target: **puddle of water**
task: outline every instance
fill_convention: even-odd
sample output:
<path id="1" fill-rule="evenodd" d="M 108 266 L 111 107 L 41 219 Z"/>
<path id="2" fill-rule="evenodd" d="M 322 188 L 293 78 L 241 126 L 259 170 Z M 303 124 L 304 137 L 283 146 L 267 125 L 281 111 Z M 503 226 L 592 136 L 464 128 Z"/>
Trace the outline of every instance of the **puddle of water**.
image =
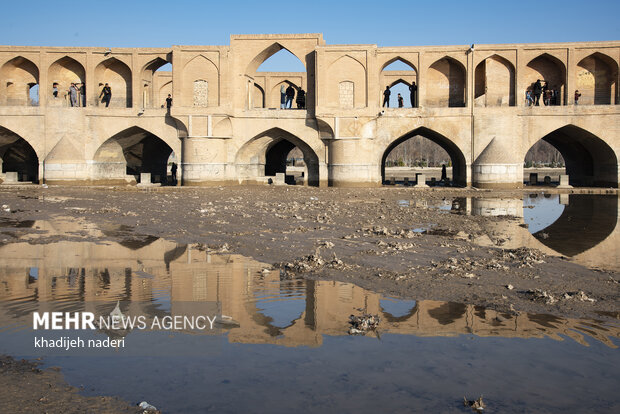
<path id="1" fill-rule="evenodd" d="M 589 412 L 603 412 L 619 404 L 620 324 L 595 320 L 564 319 L 546 315 L 523 314 L 516 316 L 465 304 L 397 299 L 384 296 L 344 282 L 279 280 L 279 271 L 261 272 L 264 265 L 236 255 L 218 255 L 158 239 L 135 249 L 119 243 L 94 244 L 65 242 L 43 245 L 17 243 L 0 246 L 0 352 L 22 357 L 25 348 L 11 348 L 11 338 L 32 324 L 32 310 L 64 309 L 71 303 L 106 301 L 112 308 L 117 300 L 124 301 L 123 309 L 133 306 L 150 315 L 167 314 L 181 302 L 213 302 L 237 324 L 206 335 L 176 332 L 158 337 L 150 346 L 168 347 L 169 354 L 148 357 L 149 342 L 138 340 L 148 334 L 133 329 L 125 338 L 144 345 L 144 356 L 49 356 L 45 364 L 61 366 L 68 383 L 87 386 L 86 395 L 117 395 L 130 401 L 146 400 L 167 412 L 259 412 L 286 413 L 303 408 L 303 412 L 411 412 L 453 412 L 461 410 L 463 394 L 473 398 L 483 394 L 492 412 L 570 412 L 587 402 Z M 380 316 L 379 335 L 348 336 L 349 314 L 372 313 Z M 210 347 L 214 338 L 220 340 L 215 352 L 190 355 L 177 350 L 176 345 L 190 344 L 193 348 Z"/>

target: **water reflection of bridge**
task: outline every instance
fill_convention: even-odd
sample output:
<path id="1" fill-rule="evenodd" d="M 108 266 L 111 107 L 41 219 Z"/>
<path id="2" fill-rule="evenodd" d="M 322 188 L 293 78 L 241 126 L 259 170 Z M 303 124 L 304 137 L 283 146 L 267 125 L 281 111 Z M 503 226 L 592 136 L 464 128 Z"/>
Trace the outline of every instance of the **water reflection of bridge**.
<path id="1" fill-rule="evenodd" d="M 321 346 L 324 335 L 337 336 L 347 334 L 349 315 L 365 312 L 381 315 L 381 333 L 427 336 L 452 336 L 470 333 L 482 337 L 493 336 L 531 338 L 550 337 L 556 339 L 566 336 L 586 345 L 584 336 L 591 336 L 611 346 L 610 337 L 620 337 L 620 329 L 607 327 L 603 329 L 590 322 L 527 314 L 516 316 L 468 305 L 430 301 L 411 302 L 411 306 L 394 314 L 389 313 L 388 298 L 350 284 L 322 281 L 280 281 L 278 271 L 260 274 L 261 264 L 236 255 L 217 255 L 158 239 L 135 249 L 118 243 L 63 242 L 43 245 L 16 243 L 0 247 L 0 309 L 0 326 L 17 325 L 30 326 L 32 310 L 62 309 L 70 301 L 106 301 L 127 300 L 132 302 L 125 311 L 135 314 L 153 315 L 174 310 L 175 302 L 206 301 L 219 303 L 223 314 L 232 316 L 240 325 L 227 330 L 229 341 L 243 343 L 265 343 L 289 346 Z M 267 309 L 273 304 L 281 305 L 275 314 Z M 37 222 L 40 227 L 51 226 Z M 91 228 L 93 235 L 99 231 Z"/>

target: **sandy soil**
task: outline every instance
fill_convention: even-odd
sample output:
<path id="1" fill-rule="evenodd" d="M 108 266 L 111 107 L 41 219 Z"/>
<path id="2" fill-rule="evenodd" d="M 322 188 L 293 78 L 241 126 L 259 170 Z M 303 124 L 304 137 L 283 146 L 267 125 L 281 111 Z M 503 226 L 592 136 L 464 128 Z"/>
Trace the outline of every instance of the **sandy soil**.
<path id="1" fill-rule="evenodd" d="M 9 211 L 0 210 L 1 243 L 17 242 L 22 233 L 36 230 L 6 228 L 8 223 L 26 220 L 48 219 L 56 216 L 73 217 L 93 222 L 100 226 L 123 225 L 133 227 L 135 235 L 150 235 L 186 243 L 198 243 L 207 247 L 235 252 L 281 268 L 283 278 L 301 277 L 343 280 L 381 293 L 418 300 L 430 299 L 468 303 L 510 312 L 548 313 L 566 317 L 618 318 L 619 274 L 586 268 L 559 257 L 552 257 L 530 249 L 506 250 L 501 247 L 503 240 L 490 230 L 496 223 L 514 218 L 469 216 L 445 212 L 423 206 L 436 204 L 447 198 L 481 195 L 478 191 L 462 189 L 442 189 L 419 191 L 407 188 L 346 189 L 261 186 L 253 187 L 165 188 L 153 190 L 138 190 L 134 188 L 33 188 L 0 188 L 0 204 L 7 205 Z M 484 193 L 485 196 L 522 196 L 521 191 Z M 490 240 L 496 247 L 483 247 L 471 241 L 481 237 Z M 36 243 L 54 242 L 60 239 L 41 234 Z M 422 235 L 410 229 L 425 227 L 433 223 L 432 231 Z M 86 240 L 83 234 L 67 234 L 64 240 Z M 398 200 L 409 200 L 420 206 L 399 207 Z M 128 235 L 109 233 L 110 240 L 120 240 Z M 5 387 L 7 375 L 0 375 L 0 389 Z M 73 390 L 66 398 L 79 398 Z"/>

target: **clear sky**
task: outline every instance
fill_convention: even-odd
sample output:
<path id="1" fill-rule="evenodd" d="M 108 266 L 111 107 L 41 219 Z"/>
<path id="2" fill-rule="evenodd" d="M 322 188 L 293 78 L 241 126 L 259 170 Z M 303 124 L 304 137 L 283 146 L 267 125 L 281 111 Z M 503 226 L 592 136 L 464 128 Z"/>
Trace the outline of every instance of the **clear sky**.
<path id="1" fill-rule="evenodd" d="M 8 45 L 132 47 L 167 47 L 173 45 L 229 45 L 229 34 L 284 33 L 323 33 L 327 44 L 376 44 L 380 46 L 469 44 L 474 43 L 505 43 L 620 40 L 620 0 L 512 1 L 499 0 L 449 1 L 364 1 L 315 0 L 305 1 L 278 1 L 140 0 L 73 1 L 69 0 L 2 0 L 3 22 L 0 26 L 0 43 Z"/>

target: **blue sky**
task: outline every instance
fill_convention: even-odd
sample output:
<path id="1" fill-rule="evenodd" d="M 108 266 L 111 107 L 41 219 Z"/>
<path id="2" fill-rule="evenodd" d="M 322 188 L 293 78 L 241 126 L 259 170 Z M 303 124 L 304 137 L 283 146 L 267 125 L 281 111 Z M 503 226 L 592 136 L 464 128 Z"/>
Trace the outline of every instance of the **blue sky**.
<path id="1" fill-rule="evenodd" d="M 502 1 L 375 1 L 263 1 L 153 0 L 149 1 L 127 0 L 88 1 L 48 0 L 22 1 L 4 0 L 2 6 L 4 20 L 0 28 L 0 43 L 11 45 L 131 47 L 166 47 L 174 44 L 209 45 L 228 45 L 230 34 L 275 33 L 322 33 L 328 44 L 362 43 L 383 46 L 491 43 L 552 42 L 620 39 L 620 0 L 560 1 Z"/>

